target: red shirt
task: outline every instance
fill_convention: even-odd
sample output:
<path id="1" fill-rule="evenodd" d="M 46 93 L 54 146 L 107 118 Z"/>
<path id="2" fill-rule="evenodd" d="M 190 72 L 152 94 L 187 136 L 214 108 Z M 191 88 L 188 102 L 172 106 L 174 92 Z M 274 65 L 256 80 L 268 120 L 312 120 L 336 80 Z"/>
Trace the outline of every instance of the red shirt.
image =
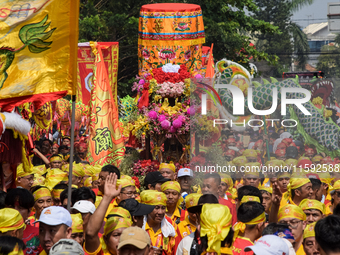
<path id="1" fill-rule="evenodd" d="M 246 246 L 250 246 L 254 245 L 252 241 L 251 243 L 251 240 L 247 238 L 238 236 L 234 242 L 232 247 L 232 251 L 233 255 L 252 255 L 253 253 L 252 251 L 246 252 L 244 252 L 244 248 L 248 247 Z"/>
<path id="2" fill-rule="evenodd" d="M 26 246 L 26 249 L 24 250 L 24 254 L 29 255 L 34 255 L 38 254 L 43 250 L 40 244 L 39 233 L 39 224 L 37 223 L 34 225 L 28 224 L 27 223 L 26 228 L 23 233 L 23 239 L 22 239 Z"/>
<path id="3" fill-rule="evenodd" d="M 228 207 L 232 216 L 232 225 L 233 225 L 237 222 L 237 218 L 236 205 L 231 202 L 231 200 L 227 200 L 221 197 L 219 197 L 219 204 L 220 204 L 224 205 Z"/>

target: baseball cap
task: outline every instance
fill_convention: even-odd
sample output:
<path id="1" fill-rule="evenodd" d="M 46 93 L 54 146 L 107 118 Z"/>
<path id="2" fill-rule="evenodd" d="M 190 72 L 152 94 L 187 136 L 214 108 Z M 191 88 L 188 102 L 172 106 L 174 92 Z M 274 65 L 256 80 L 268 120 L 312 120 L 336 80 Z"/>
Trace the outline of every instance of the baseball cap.
<path id="1" fill-rule="evenodd" d="M 132 198 L 121 201 L 118 205 L 120 207 L 122 207 L 130 212 L 131 216 L 141 216 L 146 215 L 150 213 L 154 210 L 155 206 L 151 205 L 144 204 L 140 203 L 134 199 Z"/>
<path id="2" fill-rule="evenodd" d="M 177 176 L 178 177 L 188 176 L 193 177 L 193 171 L 191 169 L 187 168 L 182 168 L 180 169 L 179 170 Z"/>
<path id="3" fill-rule="evenodd" d="M 39 220 L 35 221 L 34 223 L 38 222 L 46 224 L 46 225 L 55 226 L 59 225 L 64 224 L 71 228 L 72 224 L 72 219 L 70 214 L 65 208 L 58 206 L 51 206 L 44 209 L 41 214 Z"/>
<path id="4" fill-rule="evenodd" d="M 155 172 L 149 172 L 146 176 L 144 180 L 144 186 L 148 187 L 148 184 L 153 184 L 162 183 L 172 180 L 168 178 L 164 178 L 160 172 L 158 171 Z"/>
<path id="5" fill-rule="evenodd" d="M 138 248 L 139 249 L 144 249 L 146 246 L 151 244 L 150 238 L 146 231 L 141 228 L 137 227 L 131 227 L 124 229 L 120 237 L 118 248 L 118 250 L 122 248 L 123 246 L 128 245 L 132 245 Z"/>
<path id="6" fill-rule="evenodd" d="M 257 255 L 288 255 L 289 253 L 289 248 L 288 246 L 283 239 L 277 236 L 273 235 L 266 235 L 262 237 L 252 246 L 247 246 L 244 250 L 245 252 L 252 251 Z"/>
<path id="7" fill-rule="evenodd" d="M 87 200 L 80 200 L 75 203 L 71 209 L 73 209 L 77 210 L 81 213 L 89 213 L 93 214 L 94 213 L 96 209 L 95 205 L 91 202 Z"/>
<path id="8" fill-rule="evenodd" d="M 215 195 L 211 194 L 204 194 L 199 198 L 198 203 L 196 206 L 193 206 L 189 208 L 187 208 L 187 211 L 191 213 L 197 213 L 201 212 L 203 204 L 218 204 L 219 202 Z"/>
<path id="9" fill-rule="evenodd" d="M 81 246 L 78 242 L 72 239 L 60 239 L 58 242 L 53 245 L 49 252 L 50 255 L 66 255 L 64 254 L 71 255 L 84 255 L 84 251 Z"/>

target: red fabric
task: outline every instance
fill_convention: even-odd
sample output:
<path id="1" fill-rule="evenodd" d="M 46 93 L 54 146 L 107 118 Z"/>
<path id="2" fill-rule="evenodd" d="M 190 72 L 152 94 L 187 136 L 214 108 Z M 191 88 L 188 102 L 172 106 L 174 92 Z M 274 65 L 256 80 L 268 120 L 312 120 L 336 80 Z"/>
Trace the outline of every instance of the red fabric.
<path id="1" fill-rule="evenodd" d="M 220 204 L 224 205 L 228 207 L 232 216 L 232 225 L 233 225 L 237 222 L 237 218 L 236 205 L 234 204 L 229 200 L 227 200 L 221 197 L 219 197 L 219 204 Z"/>
<path id="2" fill-rule="evenodd" d="M 98 190 L 98 188 L 96 189 L 92 189 L 92 190 L 95 194 L 97 197 L 98 195 L 99 188 Z"/>
<path id="3" fill-rule="evenodd" d="M 180 221 L 184 221 L 186 216 L 186 210 L 183 210 L 182 208 L 181 212 Z"/>
<path id="4" fill-rule="evenodd" d="M 298 167 L 306 168 L 310 168 L 313 163 L 312 162 L 312 161 L 305 159 L 300 160 L 297 164 Z"/>
<path id="5" fill-rule="evenodd" d="M 214 67 L 213 52 L 213 43 L 211 46 L 208 62 L 206 72 L 205 78 L 213 78 L 215 73 L 214 71 Z"/>
<path id="6" fill-rule="evenodd" d="M 233 244 L 232 249 L 232 251 L 233 255 L 252 255 L 253 253 L 252 251 L 248 252 L 244 252 L 244 248 L 248 246 L 252 246 L 253 244 L 248 240 L 242 239 L 237 237 Z"/>
<path id="7" fill-rule="evenodd" d="M 12 165 L 16 165 L 22 162 L 22 143 L 20 139 L 21 138 L 14 138 L 13 131 L 10 129 L 6 129 L 4 133 L 2 135 L 0 139 L 0 142 L 6 144 L 7 148 L 5 145 L 3 150 L 0 154 L 0 162 L 7 162 L 11 164 Z"/>
<path id="8" fill-rule="evenodd" d="M 34 104 L 35 109 L 39 109 L 42 106 L 47 102 L 52 101 L 54 101 L 67 95 L 67 91 L 61 91 L 57 92 L 37 94 L 36 94 L 28 96 L 17 97 L 5 99 L 1 99 L 0 102 L 0 108 L 5 112 L 10 112 L 12 111 L 14 107 L 18 106 L 27 102 L 33 102 Z"/>
<path id="9" fill-rule="evenodd" d="M 141 12 L 144 11 L 169 12 L 174 11 L 178 12 L 197 11 L 201 10 L 201 7 L 198 5 L 194 4 L 190 4 L 176 3 L 177 4 L 171 3 L 160 3 L 156 4 L 151 4 L 143 5 L 141 8 Z"/>
<path id="10" fill-rule="evenodd" d="M 26 255 L 34 255 L 38 254 L 43 250 L 40 244 L 39 235 L 39 224 L 31 225 L 32 224 L 27 224 L 26 228 L 23 233 L 23 239 L 22 239 L 26 246 L 26 250 L 25 248 L 24 253 Z"/>
<path id="11" fill-rule="evenodd" d="M 142 90 L 142 95 L 140 99 L 138 104 L 138 108 L 147 107 L 149 106 L 149 83 L 145 83 L 143 87 L 144 87 L 143 92 Z"/>

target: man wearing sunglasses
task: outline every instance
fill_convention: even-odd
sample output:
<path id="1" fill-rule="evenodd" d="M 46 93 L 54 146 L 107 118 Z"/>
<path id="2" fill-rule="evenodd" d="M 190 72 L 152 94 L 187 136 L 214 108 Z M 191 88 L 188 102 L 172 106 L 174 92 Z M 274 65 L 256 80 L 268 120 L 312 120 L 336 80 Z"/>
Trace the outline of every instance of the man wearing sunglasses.
<path id="1" fill-rule="evenodd" d="M 296 252 L 296 255 L 301 255 L 305 254 L 304 252 L 302 242 L 303 244 L 303 233 L 306 226 L 306 215 L 300 207 L 295 205 L 289 204 L 284 206 L 279 210 L 278 215 L 278 223 L 287 224 L 292 233 L 293 237 L 294 235 L 295 241 L 294 248 Z"/>

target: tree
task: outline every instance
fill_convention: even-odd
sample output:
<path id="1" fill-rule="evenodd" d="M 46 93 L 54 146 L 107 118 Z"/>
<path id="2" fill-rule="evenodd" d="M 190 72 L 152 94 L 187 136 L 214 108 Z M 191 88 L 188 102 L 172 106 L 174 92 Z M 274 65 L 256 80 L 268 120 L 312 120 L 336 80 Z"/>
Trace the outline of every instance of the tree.
<path id="1" fill-rule="evenodd" d="M 319 57 L 318 58 L 317 70 L 324 72 L 325 77 L 332 80 L 334 84 L 335 93 L 333 94 L 337 97 L 337 101 L 340 102 L 340 47 L 340 34 L 338 34 L 335 39 L 335 43 L 333 43 L 329 45 L 324 45 L 321 49 L 321 53 Z"/>
<path id="2" fill-rule="evenodd" d="M 256 19 L 260 19 L 271 23 L 279 28 L 280 34 L 255 34 L 254 36 L 257 40 L 256 47 L 260 50 L 272 55 L 278 56 L 279 58 L 277 65 L 272 67 L 269 72 L 265 73 L 265 75 L 279 77 L 281 77 L 283 71 L 289 71 L 291 64 L 294 51 L 297 55 L 296 59 L 299 64 L 299 68 L 303 69 L 307 60 L 307 55 L 303 53 L 309 52 L 309 47 L 306 35 L 302 31 L 300 27 L 295 23 L 291 21 L 292 13 L 293 8 L 297 8 L 298 3 L 287 0 L 255 0 L 255 2 L 259 7 L 258 11 L 255 11 L 253 15 Z M 300 0 L 300 4 L 302 4 Z"/>
<path id="3" fill-rule="evenodd" d="M 138 59 L 137 55 L 139 11 L 143 4 L 153 3 L 153 0 L 81 0 L 79 30 L 80 30 L 79 39 L 81 42 L 90 41 L 118 41 L 120 45 L 119 60 L 118 92 L 121 97 L 131 93 L 131 83 L 138 71 Z M 256 11 L 257 7 L 252 0 L 184 0 L 177 1 L 171 0 L 161 0 L 157 2 L 182 2 L 199 4 L 202 8 L 206 35 L 206 45 L 214 44 L 214 58 L 219 59 L 226 58 L 238 62 L 248 67 L 248 64 L 250 56 L 257 60 L 264 60 L 274 64 L 277 57 L 269 55 L 250 46 L 250 34 L 254 33 L 271 34 L 277 33 L 277 28 L 269 23 L 262 20 L 256 19 L 247 15 L 245 10 L 252 12 Z"/>

